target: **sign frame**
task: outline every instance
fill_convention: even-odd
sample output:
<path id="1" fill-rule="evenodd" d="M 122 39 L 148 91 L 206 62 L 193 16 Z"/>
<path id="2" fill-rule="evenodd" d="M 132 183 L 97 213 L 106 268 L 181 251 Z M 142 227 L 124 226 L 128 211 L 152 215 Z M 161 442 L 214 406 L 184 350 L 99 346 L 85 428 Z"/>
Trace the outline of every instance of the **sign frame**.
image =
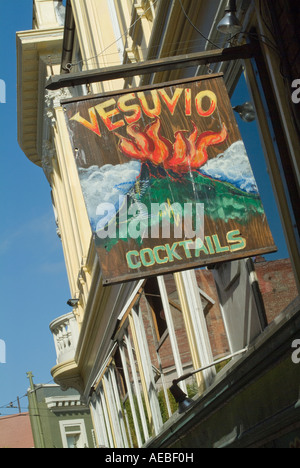
<path id="1" fill-rule="evenodd" d="M 121 207 L 125 200 L 136 200 L 139 192 L 141 204 L 147 196 L 152 206 L 163 201 L 157 194 L 165 190 L 174 197 L 167 199 L 169 204 L 190 202 L 194 199 L 199 204 L 204 203 L 204 231 L 201 239 L 195 235 L 193 245 L 184 230 L 182 237 L 161 238 L 161 230 L 157 241 L 150 237 L 137 239 L 129 236 L 130 220 L 126 219 L 127 237 L 118 237 L 111 242 L 99 238 L 99 223 L 91 222 L 97 254 L 100 260 L 104 285 L 136 280 L 150 276 L 160 275 L 273 252 L 277 250 L 268 224 L 248 158 L 233 111 L 222 74 L 213 74 L 136 88 L 120 90 L 61 101 L 84 197 L 91 220 L 89 204 L 94 195 L 91 191 L 92 178 L 102 185 L 97 211 L 103 201 L 111 203 L 106 191 L 113 190 L 109 185 L 119 171 L 120 183 L 114 185 L 123 197 L 106 227 L 107 232 L 115 219 L 121 232 Z M 230 181 L 217 170 L 221 164 L 234 172 L 232 164 L 240 162 L 243 167 L 236 166 L 236 172 L 244 170 L 238 185 L 234 178 Z M 133 174 L 138 174 L 138 161 L 140 165 L 140 172 L 133 184 L 125 178 L 129 164 Z M 108 185 L 105 193 L 104 170 L 110 171 L 111 177 L 106 178 Z M 175 230 L 176 215 L 174 210 L 167 215 L 173 218 L 173 226 Z M 192 211 L 193 227 L 200 212 Z M 148 219 L 155 219 L 147 210 Z M 156 153 L 153 149 L 157 143 L 159 149 Z M 181 223 L 185 220 L 182 209 Z M 228 156 L 240 152 L 238 157 Z M 143 143 L 148 151 L 142 151 Z M 143 189 L 147 195 L 141 196 Z M 220 214 L 224 210 L 224 220 Z M 201 154 L 199 148 L 204 148 Z"/>

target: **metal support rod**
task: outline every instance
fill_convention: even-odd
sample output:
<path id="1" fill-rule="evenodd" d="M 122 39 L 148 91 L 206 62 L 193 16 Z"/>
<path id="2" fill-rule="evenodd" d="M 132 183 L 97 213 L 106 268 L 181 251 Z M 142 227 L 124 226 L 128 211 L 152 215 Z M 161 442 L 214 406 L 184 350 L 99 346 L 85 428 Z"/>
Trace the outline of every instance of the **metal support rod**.
<path id="1" fill-rule="evenodd" d="M 86 84 L 124 78 L 169 70 L 209 64 L 241 59 L 251 59 L 254 55 L 254 46 L 247 44 L 244 45 L 220 49 L 216 49 L 188 54 L 159 59 L 151 60 L 143 62 L 131 64 L 122 64 L 115 66 L 102 69 L 87 70 L 82 72 L 62 74 L 49 77 L 46 84 L 46 89 L 51 90 L 56 90 L 65 87 L 71 87 Z"/>
<path id="2" fill-rule="evenodd" d="M 215 365 L 222 362 L 232 358 L 240 354 L 245 353 L 248 349 L 248 347 L 245 348 L 234 353 L 230 355 L 228 355 L 215 361 L 210 364 L 185 374 L 178 378 L 173 380 L 173 384 L 175 385 L 181 381 L 186 379 L 197 373 L 202 371 Z"/>

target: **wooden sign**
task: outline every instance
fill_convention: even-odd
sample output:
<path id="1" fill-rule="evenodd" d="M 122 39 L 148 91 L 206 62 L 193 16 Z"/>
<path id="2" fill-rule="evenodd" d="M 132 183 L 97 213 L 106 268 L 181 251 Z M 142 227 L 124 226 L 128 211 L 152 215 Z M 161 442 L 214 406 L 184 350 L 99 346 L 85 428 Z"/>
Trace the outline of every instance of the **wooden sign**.
<path id="1" fill-rule="evenodd" d="M 247 155 L 233 112 L 222 75 L 210 75 L 192 79 L 147 87 L 64 101 L 63 105 L 82 189 L 101 265 L 104 285 L 198 267 L 219 262 L 268 253 L 276 250 Z"/>

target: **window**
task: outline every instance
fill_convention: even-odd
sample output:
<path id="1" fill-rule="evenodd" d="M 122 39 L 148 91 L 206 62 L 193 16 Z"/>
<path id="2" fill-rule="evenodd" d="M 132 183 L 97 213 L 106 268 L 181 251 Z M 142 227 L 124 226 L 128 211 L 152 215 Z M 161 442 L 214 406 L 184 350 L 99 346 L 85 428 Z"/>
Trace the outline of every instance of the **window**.
<path id="1" fill-rule="evenodd" d="M 59 421 L 60 429 L 62 438 L 63 448 L 88 448 L 88 443 L 85 425 L 83 420 L 67 420 L 65 421 Z"/>
<path id="2" fill-rule="evenodd" d="M 141 447 L 152 437 L 159 433 L 163 425 L 172 415 L 178 406 L 170 391 L 173 379 L 193 370 L 212 363 L 216 358 L 228 353 L 228 344 L 221 313 L 216 303 L 216 292 L 212 273 L 208 271 L 190 271 L 184 272 L 149 278 L 138 285 L 119 318 L 119 323 L 113 338 L 115 344 L 95 383 L 91 404 L 97 437 L 99 447 Z M 211 367 L 180 383 L 180 388 L 191 397 L 202 393 L 210 384 L 217 370 Z"/>

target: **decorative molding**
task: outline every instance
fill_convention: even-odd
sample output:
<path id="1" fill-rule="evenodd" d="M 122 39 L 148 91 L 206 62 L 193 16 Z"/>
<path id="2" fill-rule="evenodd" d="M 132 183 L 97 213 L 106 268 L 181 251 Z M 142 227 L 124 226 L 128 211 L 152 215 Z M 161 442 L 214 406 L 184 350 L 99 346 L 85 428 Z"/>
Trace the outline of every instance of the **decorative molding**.
<path id="1" fill-rule="evenodd" d="M 34 0 L 33 5 L 34 16 L 33 21 L 33 25 L 35 29 L 56 28 L 60 26 L 61 28 L 64 24 L 64 8 L 61 1 L 60 3 L 58 0 Z"/>
<path id="2" fill-rule="evenodd" d="M 150 1 L 148 0 L 137 0 L 137 1 L 134 5 L 134 6 L 136 10 L 137 14 L 140 18 L 145 17 L 147 20 L 152 21 L 153 19 L 152 11 Z"/>
<path id="3" fill-rule="evenodd" d="M 51 373 L 55 382 L 56 383 L 61 386 L 62 390 L 65 391 L 70 388 L 74 388 L 76 390 L 82 395 L 84 391 L 84 383 L 79 371 L 77 364 L 74 360 L 70 360 L 57 365 L 51 369 Z"/>
<path id="4" fill-rule="evenodd" d="M 132 38 L 129 36 L 128 35 L 127 42 L 127 46 L 125 49 L 127 56 L 131 64 L 132 63 L 137 63 L 140 61 L 140 57 L 138 49 Z"/>
<path id="5" fill-rule="evenodd" d="M 61 240 L 61 232 L 60 228 L 58 215 L 56 207 L 53 198 L 52 193 L 51 191 L 52 204 L 54 213 L 56 228 L 56 233 L 60 240 Z"/>
<path id="6" fill-rule="evenodd" d="M 42 157 L 41 159 L 42 163 L 42 167 L 47 179 L 50 184 L 50 176 L 53 171 L 53 169 L 52 160 L 55 154 L 55 149 L 52 141 L 46 140 L 44 140 L 42 146 Z M 56 218 L 56 223 L 58 228 L 57 220 Z"/>
<path id="7" fill-rule="evenodd" d="M 66 396 L 60 397 L 56 396 L 45 398 L 45 402 L 49 410 L 56 412 L 68 411 L 69 412 L 73 410 L 88 410 L 88 408 L 83 403 L 80 396 L 78 395 L 69 395 L 71 396 Z"/>
<path id="8" fill-rule="evenodd" d="M 53 171 L 53 165 L 52 160 L 56 152 L 53 138 L 52 129 L 56 124 L 55 108 L 61 107 L 61 100 L 73 97 L 71 93 L 68 88 L 63 88 L 56 91 L 52 91 L 46 90 L 44 102 L 44 110 L 43 114 L 44 118 L 43 133 L 41 153 L 41 157 L 42 167 L 48 181 L 51 186 L 51 175 Z"/>
<path id="9" fill-rule="evenodd" d="M 52 91 L 48 90 L 47 91 L 45 97 L 45 101 L 47 108 L 51 111 L 53 111 L 53 109 L 61 106 L 61 100 L 66 99 L 74 97 L 73 96 L 69 89 L 70 88 L 60 88 L 62 89 Z"/>

